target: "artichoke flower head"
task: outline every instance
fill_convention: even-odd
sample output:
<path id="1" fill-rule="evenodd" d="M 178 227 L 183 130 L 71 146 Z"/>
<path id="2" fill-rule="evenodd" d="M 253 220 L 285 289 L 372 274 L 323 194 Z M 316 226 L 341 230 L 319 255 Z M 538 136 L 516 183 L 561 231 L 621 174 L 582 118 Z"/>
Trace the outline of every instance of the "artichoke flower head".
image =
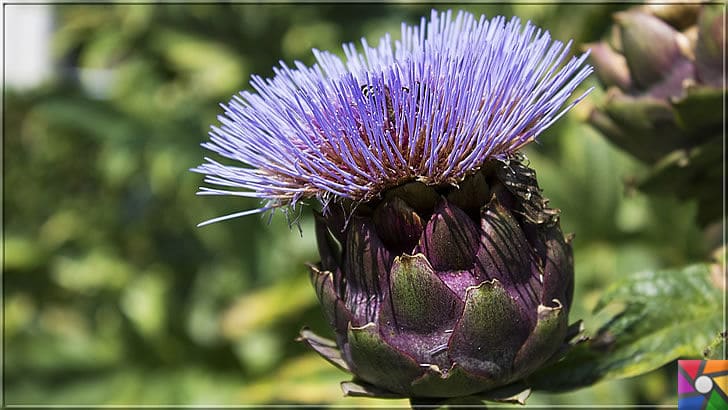
<path id="1" fill-rule="evenodd" d="M 323 339 L 304 328 L 300 337 L 333 364 L 353 374 L 355 381 L 342 384 L 346 393 L 387 397 L 457 397 L 483 393 L 521 380 L 550 360 L 554 359 L 567 338 L 567 318 L 573 291 L 573 264 L 570 245 L 559 228 L 558 211 L 549 207 L 539 188 L 534 173 L 518 150 L 533 140 L 585 95 L 567 103 L 575 88 L 592 72 L 583 55 L 566 59 L 570 45 L 552 40 L 548 32 L 515 19 L 475 17 L 471 13 L 434 12 L 416 26 L 402 25 L 401 38 L 393 42 L 388 34 L 374 48 L 362 40 L 362 52 L 351 44 L 344 45 L 345 59 L 314 49 L 317 62 L 313 67 L 280 65 L 272 79 L 252 78 L 253 92 L 242 92 L 226 105 L 205 146 L 221 156 L 242 162 L 246 167 L 234 167 L 210 160 L 194 170 L 207 175 L 205 181 L 218 187 L 202 187 L 200 194 L 251 196 L 265 201 L 261 208 L 222 217 L 208 222 L 254 213 L 288 209 L 313 198 L 322 205 L 315 213 L 316 233 L 321 262 L 310 267 L 311 278 L 323 310 L 336 335 L 336 342 Z"/>

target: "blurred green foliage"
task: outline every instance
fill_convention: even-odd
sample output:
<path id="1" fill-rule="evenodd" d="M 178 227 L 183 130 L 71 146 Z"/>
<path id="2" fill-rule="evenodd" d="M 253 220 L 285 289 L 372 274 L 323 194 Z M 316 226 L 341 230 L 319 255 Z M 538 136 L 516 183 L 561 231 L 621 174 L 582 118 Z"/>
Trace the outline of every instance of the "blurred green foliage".
<path id="1" fill-rule="evenodd" d="M 349 405 L 382 403 L 406 405 L 406 401 L 385 402 L 342 397 L 337 383 L 347 377 L 293 340 L 303 324 L 327 332 L 303 263 L 317 261 L 311 216 L 305 212 L 301 216 L 302 235 L 279 214 L 270 221 L 251 216 L 197 229 L 194 225 L 212 217 L 257 206 L 254 200 L 194 196 L 202 178 L 188 171 L 209 154 L 199 147 L 224 102 L 246 86 L 252 72 L 268 77 L 279 60 L 312 63 L 311 47 L 340 51 L 340 43 L 365 37 L 372 43 L 384 32 L 398 33 L 400 21 L 415 22 L 430 11 L 428 6 L 371 4 L 261 5 L 54 5 L 54 78 L 31 91 L 6 89 L 4 144 L 4 225 L 5 403 L 10 404 L 186 404 L 337 403 Z M 703 258 L 708 250 L 694 221 L 695 205 L 625 191 L 624 179 L 645 173 L 638 163 L 615 149 L 582 121 L 586 109 L 581 106 L 556 125 L 526 152 L 552 205 L 562 209 L 564 231 L 575 233 L 576 291 L 572 320 L 585 317 L 587 325 L 603 319 L 590 314 L 601 292 L 612 283 L 638 271 L 680 265 Z M 551 30 L 556 39 L 575 38 L 575 46 L 598 39 L 611 22 L 609 15 L 620 5 L 514 5 L 465 7 L 474 13 L 517 15 Z M 531 404 L 674 403 L 673 366 L 638 378 L 609 382 L 567 394 L 534 394 Z"/>

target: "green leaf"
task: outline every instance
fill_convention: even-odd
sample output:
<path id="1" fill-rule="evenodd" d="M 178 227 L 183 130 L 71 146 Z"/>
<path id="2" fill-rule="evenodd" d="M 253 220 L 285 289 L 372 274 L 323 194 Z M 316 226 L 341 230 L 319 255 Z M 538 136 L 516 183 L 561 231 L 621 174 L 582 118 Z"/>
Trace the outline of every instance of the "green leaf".
<path id="1" fill-rule="evenodd" d="M 562 391 L 590 385 L 602 379 L 612 379 L 636 376 L 658 368 L 667 363 L 678 358 L 702 358 L 706 348 L 712 347 L 711 351 L 715 350 L 715 338 L 723 331 L 722 290 L 711 274 L 711 264 L 697 264 L 682 268 L 638 273 L 616 283 L 606 291 L 597 305 L 596 311 L 603 310 L 608 304 L 619 303 L 624 305 L 623 310 L 611 319 L 588 341 L 575 346 L 564 359 L 549 367 L 540 370 L 529 378 L 530 385 L 535 389 L 554 391 Z"/>
<path id="2" fill-rule="evenodd" d="M 724 360 L 726 351 L 726 342 L 728 339 L 728 332 L 724 331 L 715 337 L 707 347 L 703 351 L 703 359 L 710 360 Z"/>

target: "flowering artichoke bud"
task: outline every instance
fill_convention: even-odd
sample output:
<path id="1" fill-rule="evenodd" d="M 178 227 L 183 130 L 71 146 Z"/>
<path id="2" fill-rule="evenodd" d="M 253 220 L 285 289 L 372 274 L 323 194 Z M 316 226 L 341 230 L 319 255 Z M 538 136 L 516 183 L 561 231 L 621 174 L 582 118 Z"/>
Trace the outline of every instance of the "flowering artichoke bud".
<path id="1" fill-rule="evenodd" d="M 548 208 L 540 193 L 533 171 L 515 159 L 507 163 L 493 160 L 458 186 L 429 187 L 419 182 L 411 182 L 385 192 L 382 199 L 358 208 L 347 221 L 342 212 L 334 212 L 328 217 L 316 216 L 317 241 L 322 259 L 320 266 L 311 266 L 312 280 L 324 311 L 335 331 L 340 353 L 317 349 L 323 355 L 351 372 L 364 382 L 410 397 L 448 397 L 474 394 L 521 379 L 553 356 L 564 343 L 573 288 L 573 266 L 570 247 L 559 229 L 557 212 Z"/>
<path id="2" fill-rule="evenodd" d="M 532 141 L 585 95 L 564 106 L 575 89 L 591 72 L 584 55 L 565 61 L 570 46 L 551 40 L 549 33 L 515 19 L 475 17 L 468 13 L 433 13 L 429 21 L 423 18 L 419 26 L 402 25 L 402 38 L 393 44 L 388 34 L 375 49 L 363 41 L 363 54 L 353 45 L 344 45 L 345 60 L 327 52 L 313 51 L 318 63 L 311 69 L 297 62 L 295 70 L 283 65 L 269 81 L 254 76 L 252 84 L 258 93 L 243 92 L 226 106 L 205 147 L 249 166 L 235 167 L 211 160 L 194 170 L 206 174 L 206 182 L 227 188 L 201 188 L 200 194 L 226 194 L 255 197 L 266 201 L 261 208 L 217 218 L 211 221 L 279 209 L 288 210 L 307 199 L 316 198 L 322 206 L 316 214 L 316 236 L 322 261 L 311 268 L 312 281 L 324 311 L 336 335 L 336 342 L 327 341 L 304 329 L 302 339 L 332 363 L 353 373 L 357 384 L 344 384 L 347 393 L 443 398 L 471 395 L 519 381 L 557 356 L 565 341 L 573 286 L 573 266 L 570 246 L 558 226 L 558 212 L 548 207 L 534 176 L 517 150 Z"/>
<path id="3" fill-rule="evenodd" d="M 597 44 L 588 44 L 598 77 L 607 89 L 606 99 L 589 115 L 591 124 L 618 146 L 647 164 L 654 165 L 652 175 L 640 185 L 647 192 L 674 193 L 683 198 L 699 198 L 700 218 L 705 222 L 720 217 L 721 173 L 714 170 L 721 169 L 723 112 L 720 108 L 726 92 L 723 70 L 723 58 L 726 42 L 724 6 L 720 5 L 671 4 L 667 5 L 643 5 L 615 14 L 616 23 L 608 40 Z"/>

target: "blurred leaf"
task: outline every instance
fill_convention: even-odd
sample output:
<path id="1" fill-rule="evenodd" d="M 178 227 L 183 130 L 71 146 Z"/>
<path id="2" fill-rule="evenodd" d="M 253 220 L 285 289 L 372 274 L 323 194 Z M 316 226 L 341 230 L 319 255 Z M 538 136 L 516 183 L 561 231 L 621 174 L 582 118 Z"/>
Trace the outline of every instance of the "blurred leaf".
<path id="1" fill-rule="evenodd" d="M 25 306 L 26 312 L 22 312 L 27 319 L 19 324 L 17 306 L 10 306 L 15 309 L 5 313 L 14 315 L 9 317 L 10 323 L 25 326 L 13 329 L 9 336 L 15 336 L 11 354 L 5 356 L 5 369 L 17 381 L 36 378 L 38 374 L 44 374 L 51 379 L 54 374 L 66 372 L 92 371 L 107 367 L 119 360 L 123 353 L 123 345 L 119 339 L 97 331 L 92 324 L 92 319 L 85 315 L 81 311 L 65 306 L 56 304 L 39 309 L 32 306 Z M 30 338 L 27 333 L 28 329 L 32 330 Z M 14 297 L 11 301 L 18 302 Z"/>
<path id="2" fill-rule="evenodd" d="M 340 45 L 335 39 L 340 38 L 339 30 L 336 24 L 320 22 L 310 22 L 305 25 L 294 25 L 286 32 L 283 38 L 282 43 L 283 52 L 287 58 L 300 59 L 303 57 L 309 58 L 312 47 L 322 50 L 333 50 L 338 49 Z"/>
<path id="3" fill-rule="evenodd" d="M 702 226 L 721 220 L 724 211 L 721 200 L 723 180 L 722 164 L 724 160 L 723 141 L 722 136 L 716 136 L 704 143 L 691 149 L 674 151 L 657 163 L 649 175 L 639 183 L 639 188 L 648 193 L 666 195 L 674 195 L 683 200 L 696 199 L 699 207 L 698 219 Z"/>
<path id="4" fill-rule="evenodd" d="M 586 386 L 602 379 L 632 377 L 655 369 L 677 358 L 701 358 L 706 347 L 713 343 L 716 336 L 724 330 L 722 320 L 725 314 L 716 307 L 722 305 L 723 290 L 712 281 L 710 264 L 697 264 L 680 269 L 644 272 L 634 275 L 616 283 L 607 290 L 597 305 L 596 310 L 604 309 L 608 304 L 617 302 L 625 304 L 625 309 L 603 326 L 591 340 L 577 345 L 560 362 L 539 371 L 530 378 L 535 389 L 559 391 Z"/>
<path id="5" fill-rule="evenodd" d="M 98 140 L 94 142 L 101 142 L 113 144 L 136 143 L 143 141 L 144 134 L 136 122 L 129 121 L 127 117 L 115 107 L 109 104 L 88 99 L 71 96 L 60 98 L 55 96 L 38 103 L 29 114 L 34 117 L 47 127 L 48 137 L 53 137 L 55 132 L 65 129 L 72 129 L 81 134 Z M 48 149 L 39 145 L 47 142 L 41 139 L 37 139 L 35 149 Z M 32 134 L 37 137 L 43 136 L 36 128 Z M 41 124 L 31 124 L 31 126 L 37 127 Z"/>
<path id="6" fill-rule="evenodd" d="M 192 36 L 180 31 L 168 29 L 157 30 L 152 40 L 152 45 L 162 52 L 172 65 L 185 74 L 189 75 L 190 87 L 205 96 L 216 96 L 228 93 L 241 85 L 242 80 L 247 76 L 241 57 L 229 49 L 225 45 L 196 36 Z"/>
<path id="7" fill-rule="evenodd" d="M 277 321 L 292 314 L 296 314 L 308 307 L 315 305 L 316 301 L 315 293 L 311 291 L 310 281 L 307 275 L 301 275 L 284 281 L 280 281 L 271 286 L 243 296 L 225 312 L 222 321 L 223 334 L 229 339 L 236 339 L 259 329 L 274 325 Z"/>
<path id="8" fill-rule="evenodd" d="M 18 293 L 4 300 L 3 306 L 5 318 L 3 331 L 4 337 L 11 338 L 17 334 L 19 330 L 28 325 L 35 316 L 36 306 L 31 296 L 24 293 Z"/>
<path id="9" fill-rule="evenodd" d="M 177 405 L 195 405 L 215 407 L 218 403 L 231 403 L 244 404 L 250 402 L 236 394 L 242 382 L 233 374 L 221 372 L 211 373 L 208 368 L 193 366 L 182 366 L 165 370 L 122 366 L 112 371 L 99 372 L 90 377 L 75 377 L 60 383 L 44 382 L 37 380 L 23 380 L 19 383 L 12 398 L 5 402 L 11 405 L 58 405 L 58 403 L 89 403 L 93 406 L 113 405 L 119 407 L 131 406 L 137 403 L 147 403 L 161 407 Z"/>
<path id="10" fill-rule="evenodd" d="M 250 373 L 258 375 L 270 370 L 278 363 L 283 355 L 284 346 L 284 342 L 279 336 L 269 329 L 262 329 L 255 332 L 248 333 L 242 336 L 238 339 L 235 347 L 235 351 L 242 363 L 246 366 Z"/>
<path id="11" fill-rule="evenodd" d="M 147 337 L 158 336 L 162 331 L 166 320 L 164 307 L 168 284 L 164 276 L 153 272 L 145 272 L 145 274 L 138 276 L 130 285 L 126 287 L 121 297 L 121 306 L 123 311 L 135 325 L 140 333 Z"/>
<path id="12" fill-rule="evenodd" d="M 84 68 L 108 68 L 120 60 L 127 51 L 123 47 L 119 47 L 121 44 L 125 46 L 129 44 L 127 40 L 129 32 L 120 30 L 116 28 L 107 27 L 106 29 L 99 30 L 95 33 L 93 41 L 85 48 L 84 52 L 80 58 L 80 65 Z"/>
<path id="13" fill-rule="evenodd" d="M 27 237 L 5 233 L 5 237 L 2 243 L 4 255 L 3 260 L 3 270 L 29 269 L 42 263 L 42 251 L 37 242 Z"/>
<path id="14" fill-rule="evenodd" d="M 350 375 L 336 368 L 313 353 L 307 353 L 295 359 L 289 361 L 268 377 L 257 382 L 246 386 L 239 392 L 240 396 L 257 403 L 284 403 L 317 404 L 326 403 L 354 407 L 358 405 L 396 407 L 402 407 L 407 405 L 407 400 L 376 399 L 359 397 L 345 397 L 340 387 L 340 382 L 350 379 Z"/>
<path id="15" fill-rule="evenodd" d="M 134 269 L 107 250 L 95 249 L 79 258 L 65 257 L 55 257 L 51 273 L 54 280 L 62 287 L 82 292 L 106 288 L 115 289 L 124 288 Z"/>

